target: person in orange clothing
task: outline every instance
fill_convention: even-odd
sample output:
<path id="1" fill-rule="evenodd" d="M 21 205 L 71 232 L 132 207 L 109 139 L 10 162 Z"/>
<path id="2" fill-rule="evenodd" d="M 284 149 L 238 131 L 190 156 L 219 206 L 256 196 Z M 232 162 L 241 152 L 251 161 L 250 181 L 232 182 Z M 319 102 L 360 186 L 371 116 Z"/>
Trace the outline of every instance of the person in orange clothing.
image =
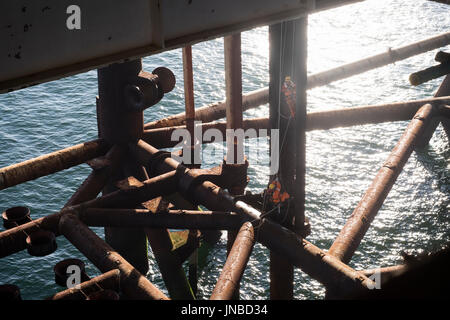
<path id="1" fill-rule="evenodd" d="M 284 191 L 283 193 L 281 190 L 281 183 L 277 180 L 279 179 L 274 179 L 269 185 L 268 189 L 268 193 L 270 197 L 271 202 L 275 204 L 279 204 L 285 201 L 290 197 L 288 193 Z"/>

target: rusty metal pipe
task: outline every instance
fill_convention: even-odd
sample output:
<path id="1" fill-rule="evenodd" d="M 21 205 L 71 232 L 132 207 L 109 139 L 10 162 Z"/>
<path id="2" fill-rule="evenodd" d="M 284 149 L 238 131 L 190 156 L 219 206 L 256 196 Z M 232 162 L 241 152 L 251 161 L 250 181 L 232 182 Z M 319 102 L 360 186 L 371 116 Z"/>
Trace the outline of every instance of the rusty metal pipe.
<path id="1" fill-rule="evenodd" d="M 241 201 L 237 201 L 234 205 L 237 212 L 241 212 L 248 215 L 252 220 L 256 233 L 256 240 L 274 252 L 283 257 L 309 275 L 326 286 L 334 288 L 342 294 L 346 294 L 356 290 L 365 290 L 369 287 L 375 284 L 365 276 L 309 242 L 288 229 L 267 219 L 261 218 L 261 213 L 252 207 Z M 223 192 L 220 192 L 225 199 L 230 197 Z"/>
<path id="2" fill-rule="evenodd" d="M 434 114 L 434 110 L 432 106 L 428 104 L 419 109 L 390 155 L 376 175 L 372 183 L 355 209 L 329 250 L 329 254 L 336 257 L 343 262 L 348 263 L 356 250 L 374 218 L 378 212 L 406 162 L 414 149 L 417 142 L 425 131 L 426 127 L 429 125 Z"/>
<path id="3" fill-rule="evenodd" d="M 372 276 L 378 272 L 381 276 L 383 282 L 383 278 L 390 278 L 394 276 L 396 276 L 402 273 L 407 270 L 408 266 L 404 264 L 400 265 L 398 265 L 380 268 L 370 269 L 360 270 L 358 271 L 368 277 Z"/>
<path id="4" fill-rule="evenodd" d="M 94 168 L 93 170 L 73 195 L 66 203 L 63 208 L 70 206 L 76 205 L 80 203 L 94 199 L 102 190 L 106 184 L 111 174 L 111 172 L 115 170 L 119 164 L 122 156 L 122 150 L 117 146 L 113 146 L 103 158 L 94 159 L 94 163 L 99 167 Z"/>
<path id="5" fill-rule="evenodd" d="M 123 292 L 128 298 L 140 300 L 142 299 L 163 300 L 168 300 L 167 296 L 163 293 L 129 263 L 111 247 L 107 244 L 85 225 L 73 214 L 66 214 L 61 217 L 59 225 L 60 232 L 102 272 L 106 272 L 116 269 L 120 269 L 120 286 Z"/>
<path id="6" fill-rule="evenodd" d="M 104 155 L 108 151 L 109 147 L 105 140 L 98 139 L 84 143 L 83 143 L 38 157 L 16 164 L 11 165 L 0 169 L 0 190 L 28 181 L 60 171 L 83 163 L 94 158 Z"/>
<path id="7" fill-rule="evenodd" d="M 53 232 L 57 237 L 59 234 L 58 225 L 61 214 L 60 212 L 37 219 L 25 224 L 0 233 L 0 258 L 23 250 L 26 248 L 26 240 L 27 234 L 30 234 L 40 229 L 48 230 Z M 89 199 L 95 198 L 101 190 L 109 173 L 106 169 L 102 171 L 93 171 L 66 204 L 64 207 L 78 204 Z"/>
<path id="8" fill-rule="evenodd" d="M 195 109 L 195 120 L 206 123 L 226 117 L 226 101 L 220 101 L 222 102 L 217 102 L 204 106 Z M 268 102 L 268 91 L 267 87 L 262 89 L 256 90 L 242 96 L 242 107 L 243 111 L 253 108 L 255 108 Z M 145 130 L 168 127 L 169 126 L 181 126 L 186 124 L 186 114 L 183 112 L 169 117 L 148 123 L 143 126 Z"/>
<path id="9" fill-rule="evenodd" d="M 406 121 L 412 119 L 419 108 L 428 103 L 437 106 L 441 104 L 450 104 L 450 96 L 443 96 L 434 98 L 392 103 L 377 105 L 360 106 L 354 107 L 320 111 L 308 113 L 306 119 L 306 131 L 321 130 L 326 130 L 336 128 L 396 121 Z M 144 141 L 151 144 L 157 148 L 170 148 L 177 145 L 180 141 L 171 141 L 171 135 L 175 130 L 185 128 L 182 126 L 174 126 L 168 127 L 145 130 L 142 139 Z M 270 129 L 269 118 L 254 118 L 243 120 L 243 130 L 255 129 L 258 137 L 261 129 Z M 226 121 L 215 121 L 199 124 L 202 133 L 209 129 L 218 129 L 225 138 L 226 132 Z M 203 143 L 209 143 L 212 141 L 203 141 Z"/>
<path id="10" fill-rule="evenodd" d="M 41 229 L 51 231 L 55 233 L 55 236 L 58 232 L 58 225 L 61 215 L 60 213 L 56 213 L 32 221 L 27 223 L 4 231 L 0 233 L 0 258 L 4 257 L 23 250 L 27 248 L 26 240 L 27 234 L 31 234 Z"/>
<path id="11" fill-rule="evenodd" d="M 47 298 L 46 300 L 82 300 L 86 299 L 86 295 L 88 295 L 99 290 L 99 288 L 104 289 L 109 289 L 118 292 L 120 291 L 120 269 L 113 269 L 96 277 L 84 282 L 80 283 L 80 287 L 78 288 L 73 287 L 57 293 Z"/>
<path id="12" fill-rule="evenodd" d="M 175 171 L 170 171 L 154 178 L 143 181 L 141 186 L 137 186 L 132 188 L 115 191 L 101 197 L 83 203 L 71 208 L 79 212 L 88 208 L 128 207 L 133 207 L 133 206 L 154 198 L 161 195 L 167 195 L 173 193 L 176 189 L 178 179 Z"/>
<path id="13" fill-rule="evenodd" d="M 449 62 L 445 62 L 438 65 L 430 67 L 420 71 L 411 74 L 409 78 L 411 85 L 416 86 L 420 85 L 431 80 L 441 77 L 450 73 L 450 64 Z"/>
<path id="14" fill-rule="evenodd" d="M 238 290 L 240 281 L 243 275 L 253 249 L 255 241 L 253 225 L 249 222 L 245 222 L 242 226 L 237 234 L 232 247 L 229 253 L 225 264 L 210 298 L 212 300 L 229 300 L 233 298 L 234 293 Z"/>
<path id="15" fill-rule="evenodd" d="M 200 229 L 223 230 L 237 230 L 242 224 L 242 217 L 236 214 L 228 212 L 194 211 L 176 213 L 173 211 L 157 213 L 153 213 L 149 210 L 143 209 L 103 209 L 91 208 L 80 213 L 80 219 L 89 226 L 102 226 L 113 227 L 136 228 L 162 228 L 185 229 Z"/>

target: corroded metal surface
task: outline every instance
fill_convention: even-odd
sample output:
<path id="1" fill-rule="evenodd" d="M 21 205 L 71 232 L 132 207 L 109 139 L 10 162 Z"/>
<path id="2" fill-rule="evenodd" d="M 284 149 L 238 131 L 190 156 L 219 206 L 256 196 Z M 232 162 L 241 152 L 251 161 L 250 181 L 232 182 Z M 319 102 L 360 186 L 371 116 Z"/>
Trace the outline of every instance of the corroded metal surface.
<path id="1" fill-rule="evenodd" d="M 429 124 L 434 114 L 433 107 L 429 104 L 424 106 L 418 111 L 393 150 L 390 155 L 376 175 L 372 183 L 355 209 L 329 250 L 329 254 L 336 257 L 343 262 L 348 263 L 359 245 L 374 218 L 378 212 L 406 162 L 414 149 L 415 145 Z"/>
<path id="2" fill-rule="evenodd" d="M 28 181 L 66 169 L 83 163 L 94 158 L 104 155 L 108 151 L 109 147 L 105 140 L 99 139 L 84 143 L 41 156 L 16 164 L 11 165 L 0 169 L 0 190 Z"/>
<path id="3" fill-rule="evenodd" d="M 225 264 L 215 287 L 210 298 L 212 300 L 227 300 L 232 299 L 235 292 L 239 287 L 240 282 L 253 249 L 255 241 L 255 235 L 253 226 L 249 221 L 248 223 L 243 224 L 236 236 L 232 247 L 229 253 Z"/>
<path id="4" fill-rule="evenodd" d="M 112 248 L 108 245 L 86 226 L 74 215 L 70 214 L 66 214 L 61 219 L 59 224 L 60 232 L 94 264 L 100 271 L 105 272 L 116 269 L 120 269 L 120 285 L 124 294 L 133 299 L 141 299 L 164 300 L 169 298 L 164 294 L 120 255 Z"/>

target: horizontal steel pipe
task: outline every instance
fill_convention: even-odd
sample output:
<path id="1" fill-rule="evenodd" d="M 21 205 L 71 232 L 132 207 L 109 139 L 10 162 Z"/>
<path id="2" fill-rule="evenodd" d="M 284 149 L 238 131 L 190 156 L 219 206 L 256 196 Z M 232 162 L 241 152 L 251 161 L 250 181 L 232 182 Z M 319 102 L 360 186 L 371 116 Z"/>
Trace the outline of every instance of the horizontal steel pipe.
<path id="1" fill-rule="evenodd" d="M 195 109 L 195 120 L 206 123 L 226 117 L 226 108 L 225 101 L 224 101 L 214 103 Z M 242 107 L 244 111 L 258 106 L 263 104 L 268 103 L 268 88 L 258 89 L 242 96 Z M 185 125 L 186 121 L 184 112 L 166 118 L 145 124 L 143 129 L 152 129 L 165 127 Z"/>
<path id="2" fill-rule="evenodd" d="M 406 59 L 413 56 L 439 48 L 450 44 L 450 32 L 439 35 L 404 46 L 392 49 L 391 48 L 386 52 L 378 54 L 350 63 L 322 72 L 312 75 L 308 77 L 308 88 L 316 87 L 325 85 L 335 81 L 339 80 L 358 74 L 377 68 Z"/>
<path id="3" fill-rule="evenodd" d="M 420 71 L 411 74 L 409 78 L 411 85 L 416 86 L 420 85 L 431 80 L 444 76 L 450 73 L 450 62 L 445 62 L 438 65 L 430 67 Z"/>
<path id="4" fill-rule="evenodd" d="M 240 282 L 248 262 L 254 246 L 255 240 L 255 236 L 253 226 L 250 222 L 246 222 L 242 226 L 237 234 L 232 247 L 229 253 L 225 264 L 210 298 L 212 300 L 228 300 L 232 299 L 235 292 L 239 287 Z"/>
<path id="5" fill-rule="evenodd" d="M 307 80 L 307 89 L 310 89 L 328 84 L 334 81 L 340 80 L 349 77 L 411 57 L 415 55 L 448 45 L 450 42 L 450 32 L 420 41 L 382 53 L 350 63 L 325 71 L 310 75 Z M 196 109 L 196 115 L 195 119 L 204 122 L 210 122 L 225 117 L 225 102 L 221 101 Z M 242 96 L 243 110 L 247 110 L 268 103 L 269 97 L 269 90 L 267 87 L 247 93 Z M 179 126 L 185 124 L 185 113 L 181 113 L 163 119 L 145 124 L 143 129 L 149 129 L 172 126 Z"/>
<path id="6" fill-rule="evenodd" d="M 343 262 L 348 263 L 356 250 L 369 227 L 378 212 L 413 150 L 416 144 L 430 123 L 434 113 L 434 108 L 428 104 L 419 109 L 419 110 L 392 151 L 390 155 L 376 175 L 372 183 L 355 209 L 329 250 L 329 254 L 333 255 Z"/>
<path id="7" fill-rule="evenodd" d="M 49 300 L 82 300 L 86 299 L 86 295 L 104 289 L 115 290 L 113 291 L 120 292 L 120 272 L 117 268 L 109 271 L 87 281 L 80 283 L 80 288 L 73 287 L 57 293 L 46 299 Z"/>
<path id="8" fill-rule="evenodd" d="M 0 190 L 28 181 L 57 172 L 83 163 L 94 158 L 104 155 L 108 151 L 109 147 L 107 143 L 101 139 L 96 140 L 84 143 L 44 155 L 16 164 L 11 165 L 0 169 Z"/>
<path id="9" fill-rule="evenodd" d="M 168 127 L 146 130 L 144 131 L 143 135 L 142 140 L 147 142 L 151 142 L 154 147 L 159 148 L 168 148 L 176 146 L 181 141 L 172 141 L 172 134 L 178 129 L 185 129 L 185 126 L 176 126 L 172 127 Z M 251 129 L 255 129 L 258 137 L 259 135 L 259 129 L 269 129 L 269 122 L 268 118 L 255 118 L 253 119 L 244 119 L 242 128 L 245 130 Z M 227 125 L 225 121 L 216 121 L 212 122 L 202 123 L 199 127 L 202 133 L 210 129 L 215 129 L 219 130 L 224 138 L 226 137 L 226 133 Z M 204 143 L 215 142 L 219 142 L 217 141 L 201 141 Z"/>
<path id="10" fill-rule="evenodd" d="M 428 103 L 437 106 L 441 104 L 450 103 L 450 98 L 449 96 L 435 98 L 425 99 L 403 102 L 398 102 L 379 105 L 372 105 L 321 111 L 308 113 L 306 120 L 306 131 L 321 130 L 326 130 L 341 127 L 345 127 L 395 121 L 404 121 L 412 119 L 419 108 Z M 174 131 L 178 129 L 185 129 L 184 125 L 146 130 L 145 129 L 142 140 L 149 143 L 153 143 L 153 146 L 157 148 L 170 148 L 177 145 L 180 141 L 171 141 L 171 137 Z M 268 118 L 255 118 L 251 119 L 243 119 L 243 130 L 254 129 L 259 137 L 259 130 L 262 129 L 268 130 L 270 127 Z M 226 137 L 226 121 L 215 121 L 213 122 L 203 123 L 199 126 L 201 131 L 204 132 L 209 129 L 217 129 Z M 201 141 L 204 143 L 217 142 L 215 141 Z"/>
<path id="11" fill-rule="evenodd" d="M 126 228 L 161 228 L 184 229 L 199 229 L 228 230 L 239 229 L 243 221 L 242 217 L 236 214 L 229 212 L 193 211 L 177 213 L 173 211 L 157 213 L 153 213 L 149 210 L 143 209 L 103 209 L 91 208 L 80 213 L 80 219 L 89 226 L 125 227 Z"/>
<path id="12" fill-rule="evenodd" d="M 449 96 L 393 103 L 378 105 L 374 105 L 346 108 L 334 110 L 312 112 L 307 115 L 306 126 L 306 130 L 321 130 L 358 125 L 372 124 L 395 121 L 407 121 L 411 120 L 419 109 L 426 104 L 430 104 L 436 107 L 450 100 Z"/>
<path id="13" fill-rule="evenodd" d="M 120 269 L 120 286 L 123 293 L 130 299 L 137 299 L 168 300 L 167 296 L 156 287 L 145 277 L 130 264 L 126 260 L 85 225 L 73 214 L 66 214 L 61 217 L 59 225 L 60 232 L 81 252 L 102 272 L 106 272 L 116 269 Z"/>
<path id="14" fill-rule="evenodd" d="M 235 202 L 232 196 L 225 190 L 210 182 L 206 181 L 196 187 L 191 194 L 196 202 L 203 205 L 210 210 L 226 210 L 244 214 L 248 216 L 257 231 L 256 239 L 271 250 L 282 256 L 287 257 L 292 264 L 300 268 L 312 277 L 327 286 L 335 286 L 344 292 L 367 289 L 373 282 L 366 277 L 300 237 L 293 232 L 277 224 L 261 218 L 261 213 L 241 201 Z M 141 163 L 148 165 L 159 150 L 141 140 L 136 144 L 129 144 L 130 150 Z M 182 167 L 175 159 L 167 158 L 154 167 L 160 173 L 178 168 L 178 173 L 181 177 L 190 178 L 189 169 Z"/>

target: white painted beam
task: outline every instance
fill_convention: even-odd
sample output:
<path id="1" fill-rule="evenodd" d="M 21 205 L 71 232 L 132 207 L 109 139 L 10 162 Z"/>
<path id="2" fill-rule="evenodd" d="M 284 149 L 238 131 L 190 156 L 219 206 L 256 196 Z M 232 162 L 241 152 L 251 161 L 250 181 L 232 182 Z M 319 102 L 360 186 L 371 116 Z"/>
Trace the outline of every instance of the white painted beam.
<path id="1" fill-rule="evenodd" d="M 71 75 L 123 60 L 141 57 L 226 35 L 285 20 L 292 19 L 314 12 L 345 4 L 362 1 L 360 0 L 161 0 L 132 0 L 122 1 L 100 0 L 1 0 L 0 8 L 0 93 Z"/>

